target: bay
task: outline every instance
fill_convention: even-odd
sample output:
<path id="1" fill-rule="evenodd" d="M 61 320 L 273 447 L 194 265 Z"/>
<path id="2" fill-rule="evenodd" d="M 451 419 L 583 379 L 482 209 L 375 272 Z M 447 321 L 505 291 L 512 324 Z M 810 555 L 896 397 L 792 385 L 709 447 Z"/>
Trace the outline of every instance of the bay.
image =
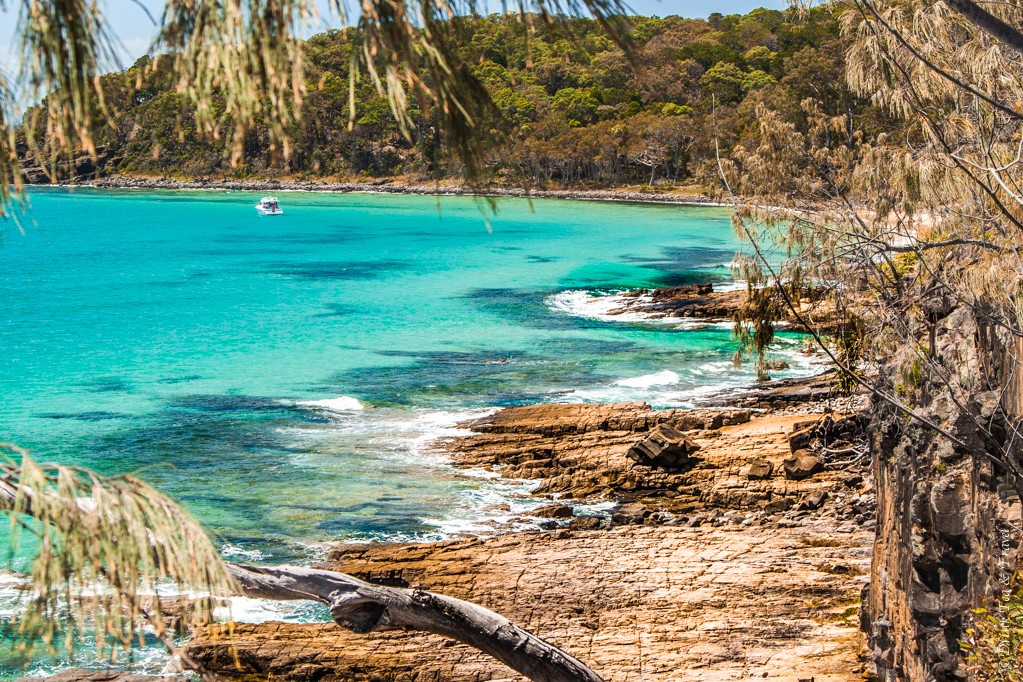
<path id="1" fill-rule="evenodd" d="M 439 539 L 457 532 L 487 532 L 491 516 L 503 522 L 539 503 L 528 498 L 528 487 L 455 470 L 427 444 L 462 420 L 504 405 L 549 401 L 647 400 L 656 406 L 685 405 L 698 393 L 752 382 L 752 370 L 730 362 L 736 347 L 727 325 L 691 328 L 587 314 L 587 300 L 626 289 L 711 281 L 727 286 L 738 245 L 724 208 L 550 200 L 500 199 L 495 215 L 474 198 L 282 192 L 283 216 L 257 216 L 254 193 L 215 191 L 114 191 L 31 189 L 31 216 L 23 236 L 7 222 L 0 251 L 0 438 L 30 448 L 37 458 L 84 465 L 109 473 L 135 472 L 178 499 L 215 534 L 228 556 L 270 561 L 310 561 L 328 540 Z M 813 370 L 797 353 L 799 337 L 782 335 L 779 352 L 793 361 L 792 375 Z M 510 503 L 512 514 L 493 510 Z"/>

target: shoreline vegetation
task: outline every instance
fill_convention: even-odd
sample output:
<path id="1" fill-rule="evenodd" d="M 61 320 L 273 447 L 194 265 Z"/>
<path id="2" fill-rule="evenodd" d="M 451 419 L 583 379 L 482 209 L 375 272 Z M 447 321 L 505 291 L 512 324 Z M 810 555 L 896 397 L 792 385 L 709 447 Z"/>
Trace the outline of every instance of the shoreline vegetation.
<path id="1" fill-rule="evenodd" d="M 173 60 L 143 57 L 126 69 L 99 77 L 106 109 L 93 112 L 88 144 L 56 149 L 43 104 L 26 112 L 16 145 L 19 171 L 28 184 L 99 181 L 122 186 L 143 177 L 150 186 L 203 188 L 167 178 L 261 178 L 266 180 L 229 180 L 226 185 L 275 187 L 273 178 L 353 179 L 338 185 L 366 191 L 395 191 L 407 179 L 427 179 L 424 190 L 410 182 L 404 192 L 435 193 L 434 178 L 444 193 L 476 192 L 451 187 L 462 180 L 500 196 L 524 196 L 528 193 L 508 186 L 555 188 L 529 192 L 536 197 L 708 202 L 702 188 L 720 187 L 718 157 L 734 162 L 755 138 L 759 107 L 768 106 L 799 127 L 807 118 L 801 104 L 811 97 L 825 112 L 856 112 L 871 121 L 875 115 L 868 102 L 852 97 L 841 81 L 844 45 L 833 8 L 813 8 L 805 12 L 758 9 L 744 15 L 712 15 L 706 19 L 635 17 L 629 31 L 628 54 L 597 20 L 579 17 L 535 24 L 528 41 L 518 16 L 461 17 L 454 25 L 467 72 L 488 94 L 486 106 L 474 112 L 481 138 L 471 160 L 459 155 L 457 139 L 438 107 L 425 107 L 413 97 L 401 123 L 394 120 L 389 100 L 367 77 L 349 81 L 361 31 L 327 31 L 303 41 L 303 77 L 294 86 L 303 93 L 301 111 L 284 130 L 264 122 L 231 135 L 230 101 L 222 92 L 209 93 L 215 118 L 207 121 L 178 86 Z M 657 187 L 680 187 L 679 197 L 664 199 Z M 289 180 L 296 189 L 324 189 L 301 180 Z M 648 187 L 626 194 L 604 187 Z M 288 144 L 282 149 L 280 135 L 287 134 Z"/>
<path id="2" fill-rule="evenodd" d="M 54 185 L 35 183 L 33 187 L 91 188 L 109 190 L 219 190 L 265 192 L 314 192 L 334 194 L 366 193 L 427 196 L 459 196 L 489 198 L 559 199 L 567 200 L 670 204 L 675 205 L 729 206 L 691 188 L 658 190 L 628 186 L 594 189 L 548 189 L 496 186 L 472 187 L 451 181 L 417 182 L 383 179 L 370 182 L 346 182 L 325 180 L 267 179 L 222 180 L 202 179 L 190 180 L 123 175 L 116 175 L 73 184 L 65 183 Z"/>

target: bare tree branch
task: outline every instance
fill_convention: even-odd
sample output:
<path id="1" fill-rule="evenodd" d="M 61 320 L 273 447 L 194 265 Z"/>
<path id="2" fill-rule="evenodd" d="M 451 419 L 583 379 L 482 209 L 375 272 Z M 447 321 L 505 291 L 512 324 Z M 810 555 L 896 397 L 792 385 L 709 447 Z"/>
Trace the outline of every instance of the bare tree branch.
<path id="1" fill-rule="evenodd" d="M 470 645 L 492 656 L 535 682 L 603 682 L 599 676 L 573 657 L 517 626 L 507 619 L 478 605 L 430 592 L 373 585 L 344 574 L 329 571 L 285 566 L 269 568 L 229 564 L 229 568 L 247 596 L 279 600 L 315 600 L 327 605 L 336 623 L 356 633 L 366 633 L 382 626 L 398 627 L 441 635 Z"/>
<path id="2" fill-rule="evenodd" d="M 944 0 L 946 4 L 955 10 L 969 21 L 989 35 L 1017 51 L 1023 54 L 1023 34 L 1007 23 L 976 4 L 971 0 Z"/>

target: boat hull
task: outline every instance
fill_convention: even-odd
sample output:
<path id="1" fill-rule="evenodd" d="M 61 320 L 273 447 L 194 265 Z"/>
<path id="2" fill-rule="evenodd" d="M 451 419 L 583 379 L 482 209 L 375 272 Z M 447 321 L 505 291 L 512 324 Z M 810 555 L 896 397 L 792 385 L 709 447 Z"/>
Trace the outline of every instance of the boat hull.
<path id="1" fill-rule="evenodd" d="M 269 209 L 257 206 L 256 208 L 258 215 L 282 215 L 284 212 L 282 208 L 273 209 Z"/>

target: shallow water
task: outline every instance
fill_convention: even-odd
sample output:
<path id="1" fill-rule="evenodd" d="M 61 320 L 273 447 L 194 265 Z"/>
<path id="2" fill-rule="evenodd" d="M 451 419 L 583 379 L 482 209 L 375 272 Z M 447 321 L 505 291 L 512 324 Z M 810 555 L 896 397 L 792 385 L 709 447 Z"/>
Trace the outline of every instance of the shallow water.
<path id="1" fill-rule="evenodd" d="M 714 280 L 726 285 L 737 246 L 726 209 L 503 198 L 487 226 L 479 203 L 470 198 L 282 193 L 283 217 L 256 216 L 257 194 L 237 192 L 153 192 L 40 189 L 31 191 L 32 218 L 23 237 L 10 222 L 0 228 L 0 321 L 0 439 L 31 447 L 37 458 L 82 464 L 110 473 L 136 471 L 177 498 L 217 535 L 227 555 L 248 560 L 309 561 L 327 540 L 438 539 L 454 532 L 486 532 L 488 516 L 502 521 L 537 504 L 524 486 L 455 470 L 427 444 L 459 421 L 498 406 L 543 401 L 646 400 L 657 406 L 682 405 L 699 394 L 752 381 L 751 369 L 732 367 L 735 344 L 727 326 L 690 326 L 611 317 L 592 298 L 626 289 Z M 789 375 L 812 372 L 795 336 L 782 336 L 777 352 L 794 363 Z M 494 509 L 509 502 L 513 512 Z"/>

